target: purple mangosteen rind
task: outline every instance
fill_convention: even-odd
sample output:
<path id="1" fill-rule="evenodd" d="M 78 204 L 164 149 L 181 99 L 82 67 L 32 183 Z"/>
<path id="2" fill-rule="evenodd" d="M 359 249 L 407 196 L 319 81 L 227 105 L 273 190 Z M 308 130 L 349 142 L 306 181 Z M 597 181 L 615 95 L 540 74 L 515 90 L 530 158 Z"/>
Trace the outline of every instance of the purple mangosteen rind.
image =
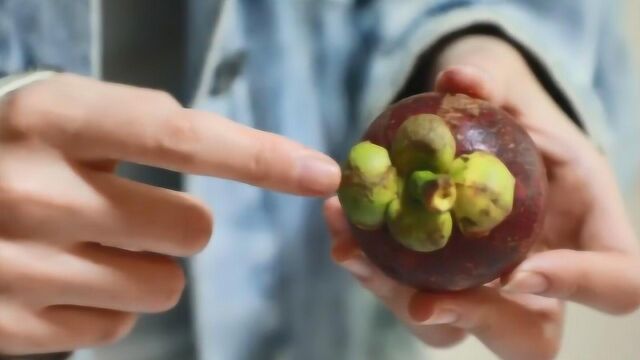
<path id="1" fill-rule="evenodd" d="M 497 223 L 472 233 L 455 215 L 450 217 L 453 224 L 448 231 L 445 212 L 455 213 L 446 198 L 432 205 L 429 211 L 438 216 L 437 221 L 430 225 L 435 215 L 422 214 L 415 219 L 406 219 L 399 225 L 389 216 L 388 205 L 383 212 L 376 207 L 367 219 L 372 221 L 366 227 L 358 223 L 358 219 L 349 216 L 350 203 L 345 200 L 344 189 L 351 185 L 362 194 L 360 186 L 365 183 L 352 174 L 341 185 L 340 198 L 359 246 L 369 259 L 385 273 L 400 282 L 421 290 L 434 291 L 454 291 L 468 289 L 485 284 L 499 277 L 522 261 L 533 245 L 541 229 L 544 212 L 547 184 L 543 162 L 532 139 L 510 114 L 484 101 L 457 94 L 424 93 L 401 100 L 391 106 L 374 120 L 361 140 L 387 150 L 393 159 L 396 136 L 406 121 L 421 116 L 434 116 L 443 120 L 455 142 L 455 151 L 439 159 L 432 156 L 430 166 L 434 175 L 448 174 L 451 162 L 476 153 L 488 155 L 479 163 L 494 167 L 495 161 L 486 159 L 495 157 L 513 178 L 511 206 Z M 428 173 L 412 176 L 416 169 L 401 165 L 392 171 L 386 169 L 382 177 L 367 179 L 383 186 L 384 190 L 366 198 L 391 202 L 395 192 L 402 199 L 410 194 L 425 195 L 424 199 L 433 199 L 433 191 L 446 189 L 447 181 L 441 177 L 434 177 Z M 408 233 L 396 230 L 404 224 L 423 224 L 430 241 L 415 243 L 398 241 L 398 236 L 411 240 L 418 239 L 413 232 Z M 499 182 L 501 188 L 508 187 L 508 177 L 502 176 L 505 183 Z M 430 190 L 422 192 L 406 189 L 411 187 Z M 417 181 L 402 181 L 415 177 Z"/>

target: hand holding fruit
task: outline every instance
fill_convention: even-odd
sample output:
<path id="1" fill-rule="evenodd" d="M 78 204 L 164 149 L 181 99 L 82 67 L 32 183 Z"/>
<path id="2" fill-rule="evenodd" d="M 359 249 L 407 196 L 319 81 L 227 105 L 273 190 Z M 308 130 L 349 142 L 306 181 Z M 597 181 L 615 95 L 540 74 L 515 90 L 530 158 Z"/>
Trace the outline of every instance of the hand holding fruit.
<path id="1" fill-rule="evenodd" d="M 560 345 L 564 300 L 576 301 L 612 313 L 625 313 L 635 310 L 640 303 L 640 259 L 637 240 L 624 211 L 618 188 L 605 160 L 589 141 L 554 103 L 537 81 L 520 55 L 510 46 L 498 39 L 485 37 L 466 37 L 452 44 L 439 59 L 441 71 L 436 83 L 436 92 L 453 94 L 460 93 L 486 100 L 510 113 L 529 134 L 541 154 L 547 169 L 548 189 L 544 221 L 535 245 L 525 260 L 502 277 L 503 288 L 496 282 L 453 293 L 431 293 L 414 289 L 435 290 L 465 288 L 470 286 L 458 286 L 456 273 L 469 280 L 460 267 L 452 271 L 451 265 L 461 260 L 453 253 L 432 269 L 426 261 L 424 273 L 443 275 L 449 280 L 435 283 L 431 279 L 420 278 L 418 272 L 409 267 L 406 255 L 410 250 L 390 241 L 383 242 L 386 250 L 378 252 L 370 250 L 381 245 L 361 246 L 367 238 L 362 229 L 348 223 L 337 199 L 330 199 L 326 205 L 326 214 L 334 240 L 333 254 L 336 261 L 352 272 L 361 283 L 375 294 L 422 340 L 433 345 L 451 345 L 469 333 L 476 336 L 498 355 L 507 359 L 549 359 L 554 357 Z M 498 262 L 500 270 L 480 278 L 487 281 L 511 268 L 507 264 Z M 489 233 L 495 232 L 513 217 L 513 213 Z M 508 165 L 510 171 L 519 183 L 518 172 Z M 390 251 L 405 254 L 383 258 Z M 453 236 L 441 251 L 454 244 Z M 462 260 L 470 256 L 461 248 Z M 529 226 L 536 225 L 535 217 L 529 220 Z M 514 207 L 519 202 L 516 189 Z M 376 235 L 369 241 L 381 241 Z M 464 285 L 478 285 L 467 281 Z M 439 254 L 436 250 L 427 256 Z"/>
<path id="2" fill-rule="evenodd" d="M 460 290 L 484 284 L 496 278 L 520 261 L 532 246 L 541 224 L 546 188 L 546 180 L 542 162 L 532 141 L 507 113 L 485 102 L 462 95 L 428 93 L 411 97 L 393 105 L 373 122 L 365 136 L 366 140 L 353 147 L 346 165 L 340 190 L 338 194 L 346 214 L 354 226 L 354 234 L 365 254 L 388 275 L 411 286 L 425 290 Z"/>

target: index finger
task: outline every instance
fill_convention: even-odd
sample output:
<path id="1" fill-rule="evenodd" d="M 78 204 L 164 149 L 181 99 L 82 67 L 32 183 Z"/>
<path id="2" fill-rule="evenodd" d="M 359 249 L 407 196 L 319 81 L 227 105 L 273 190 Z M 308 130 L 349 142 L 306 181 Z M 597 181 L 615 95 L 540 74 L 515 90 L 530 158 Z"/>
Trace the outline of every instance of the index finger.
<path id="1" fill-rule="evenodd" d="M 182 108 L 171 96 L 159 91 L 107 83 L 71 75 L 60 75 L 33 85 L 16 94 L 9 102 L 9 120 L 13 128 L 38 137 L 76 159 L 83 160 L 109 159 L 123 160 L 185 172 L 226 178 L 276 190 L 300 194 L 319 195 L 336 191 L 340 178 L 340 168 L 331 158 L 280 136 L 247 127 L 213 114 Z"/>

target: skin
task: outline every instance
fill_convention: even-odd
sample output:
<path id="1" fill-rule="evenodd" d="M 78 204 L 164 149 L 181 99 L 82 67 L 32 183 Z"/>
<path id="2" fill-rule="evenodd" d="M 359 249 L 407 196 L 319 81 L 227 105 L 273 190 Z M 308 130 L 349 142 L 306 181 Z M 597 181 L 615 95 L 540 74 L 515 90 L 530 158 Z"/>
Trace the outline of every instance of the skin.
<path id="1" fill-rule="evenodd" d="M 640 252 L 636 236 L 625 212 L 619 189 L 606 160 L 545 92 L 517 51 L 499 39 L 481 36 L 469 36 L 456 41 L 440 55 L 435 91 L 464 93 L 485 99 L 511 112 L 530 134 L 544 157 L 549 177 L 549 207 L 539 246 L 516 269 L 501 280 L 473 290 L 452 294 L 432 294 L 419 292 L 392 281 L 372 265 L 357 247 L 336 197 L 329 199 L 325 206 L 325 214 L 333 239 L 333 258 L 385 304 L 423 342 L 432 346 L 451 346 L 469 335 L 475 336 L 503 359 L 534 360 L 554 359 L 561 345 L 564 301 L 573 301 L 610 314 L 629 314 L 640 307 Z"/>
<path id="2" fill-rule="evenodd" d="M 213 223 L 211 211 L 197 200 L 182 193 L 141 184 L 115 176 L 113 170 L 120 159 L 185 172 L 226 178 L 300 195 L 319 196 L 335 192 L 340 180 L 340 168 L 331 158 L 278 136 L 248 128 L 213 114 L 184 109 L 171 96 L 158 91 L 106 83 L 71 75 L 60 75 L 19 90 L 0 102 L 0 269 L 0 354 L 10 355 L 54 352 L 107 344 L 122 338 L 132 329 L 138 313 L 153 313 L 168 310 L 178 302 L 185 284 L 184 274 L 175 257 L 190 256 L 202 250 L 211 237 Z"/>

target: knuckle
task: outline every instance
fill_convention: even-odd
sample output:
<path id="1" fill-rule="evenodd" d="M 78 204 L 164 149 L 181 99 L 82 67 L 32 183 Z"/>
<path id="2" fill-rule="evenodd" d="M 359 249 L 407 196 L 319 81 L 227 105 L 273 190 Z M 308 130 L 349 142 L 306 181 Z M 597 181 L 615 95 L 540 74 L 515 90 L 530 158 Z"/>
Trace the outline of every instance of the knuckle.
<path id="1" fill-rule="evenodd" d="M 106 345 L 115 343 L 121 340 L 129 334 L 133 329 L 137 321 L 137 316 L 131 313 L 121 313 L 111 317 L 109 322 L 98 336 L 96 341 L 97 345 Z"/>
<path id="2" fill-rule="evenodd" d="M 636 295 L 635 297 L 631 297 L 623 299 L 622 298 L 622 302 L 610 310 L 610 313 L 614 315 L 627 315 L 633 313 L 639 309 L 640 309 L 640 295 Z"/>
<path id="3" fill-rule="evenodd" d="M 637 311 L 639 308 L 640 310 L 640 293 L 638 293 L 631 297 L 630 303 L 626 309 L 627 313 L 631 313 Z"/>
<path id="4" fill-rule="evenodd" d="M 35 202 L 39 202 L 38 198 L 39 198 L 38 194 L 23 184 L 17 184 L 12 181 L 0 181 L 0 203 L 3 209 L 7 211 L 7 213 L 14 214 L 20 214 L 33 206 L 29 205 Z"/>
<path id="5" fill-rule="evenodd" d="M 29 349 L 33 349 L 36 347 L 40 347 L 46 344 L 46 339 L 39 339 L 36 333 L 30 328 L 17 325 L 14 319 L 10 316 L 7 317 L 3 317 L 0 322 L 0 359 L 4 359 L 1 355 L 15 356 L 30 352 Z"/>
<path id="6" fill-rule="evenodd" d="M 12 267 L 7 264 L 3 256 L 0 260 L 3 263 L 0 263 L 0 297 L 5 298 L 13 298 L 17 292 L 16 285 L 21 283 L 21 279 L 19 274 L 14 274 Z M 0 329 L 0 336 L 2 332 L 2 329 Z"/>
<path id="7" fill-rule="evenodd" d="M 213 215 L 204 205 L 194 202 L 184 213 L 185 218 L 184 223 L 185 228 L 183 238 L 181 242 L 181 250 L 179 250 L 180 255 L 185 256 L 190 256 L 200 252 L 205 248 L 211 238 L 213 231 Z"/>
<path id="8" fill-rule="evenodd" d="M 551 283 L 550 288 L 555 290 L 553 291 L 557 294 L 556 296 L 561 299 L 569 299 L 583 292 L 584 292 L 583 285 L 575 279 L 580 279 L 580 274 L 574 279 L 570 278 L 566 279 L 561 278 L 551 279 Z"/>
<path id="9" fill-rule="evenodd" d="M 41 306 L 48 305 L 50 299 L 41 295 L 46 293 L 50 282 L 57 280 L 48 267 L 35 268 L 24 266 L 25 257 L 29 255 L 20 250 L 16 251 L 7 247 L 0 247 L 0 251 L 8 252 L 0 258 L 2 265 L 0 265 L 0 297 L 12 300 L 30 306 Z"/>
<path id="10" fill-rule="evenodd" d="M 13 93 L 2 101 L 2 105 L 0 109 L 1 118 L 3 127 L 6 127 L 7 129 L 21 133 L 30 133 L 33 128 L 38 125 L 36 120 L 40 117 L 34 115 L 37 113 L 39 105 L 37 100 L 37 96 L 32 87 L 27 87 Z"/>
<path id="11" fill-rule="evenodd" d="M 159 153 L 164 157 L 188 166 L 192 165 L 196 161 L 196 157 L 190 149 L 199 142 L 199 137 L 201 136 L 198 132 L 192 119 L 179 109 L 176 109 L 163 115 L 165 120 L 158 128 L 159 134 L 154 139 L 152 146 L 153 150 Z"/>
<path id="12" fill-rule="evenodd" d="M 13 329 L 3 322 L 0 322 L 0 354 L 5 355 L 15 355 L 19 352 L 18 345 L 21 341 L 18 339 L 16 337 Z"/>
<path id="13" fill-rule="evenodd" d="M 157 105 L 164 109 L 170 110 L 174 110 L 180 108 L 179 102 L 169 93 L 165 91 L 159 90 L 149 90 L 149 95 L 152 101 Z"/>
<path id="14" fill-rule="evenodd" d="M 630 314 L 636 312 L 639 308 L 640 310 L 640 296 L 637 296 L 631 300 L 629 304 L 625 307 L 623 307 L 623 314 Z"/>
<path id="15" fill-rule="evenodd" d="M 456 328 L 450 327 L 452 328 L 441 328 L 425 329 L 425 333 L 426 335 L 424 341 L 426 343 L 430 346 L 436 348 L 443 349 L 450 348 L 458 344 L 466 338 L 467 334 L 464 330 Z"/>
<path id="16" fill-rule="evenodd" d="M 34 286 L 38 286 L 37 282 L 41 281 L 42 275 L 35 271 L 30 267 L 21 264 L 25 259 L 24 253 L 19 249 L 20 245 L 4 241 L 0 241 L 0 298 L 15 300 L 25 295 L 25 287 Z"/>
<path id="17" fill-rule="evenodd" d="M 547 310 L 539 310 L 534 313 L 534 317 L 530 323 L 532 325 L 531 329 L 534 335 L 530 338 L 535 341 L 535 352 L 531 353 L 532 359 L 539 360 L 551 360 L 555 359 L 560 350 L 562 334 L 562 314 L 556 310 Z"/>
<path id="18" fill-rule="evenodd" d="M 544 339 L 537 347 L 537 353 L 535 359 L 538 360 L 551 360 L 555 359 L 560 350 L 560 342 L 555 339 Z"/>
<path id="19" fill-rule="evenodd" d="M 23 348 L 20 341 L 10 337 L 5 337 L 7 338 L 0 339 L 0 355 L 13 356 L 19 356 L 26 352 Z"/>
<path id="20" fill-rule="evenodd" d="M 166 263 L 162 265 L 163 269 L 157 274 L 160 274 L 157 288 L 150 301 L 148 310 L 154 313 L 167 311 L 176 306 L 179 302 L 182 294 L 186 285 L 186 280 L 184 272 L 181 266 L 175 261 L 168 258 L 167 259 Z"/>
<path id="21" fill-rule="evenodd" d="M 45 191 L 37 188 L 40 184 L 30 184 L 28 180 L 21 183 L 14 181 L 3 181 L 0 178 L 0 206 L 3 210 L 3 216 L 0 216 L 0 235 L 11 236 L 23 236 L 36 233 L 45 226 L 53 211 L 59 214 L 66 214 L 71 215 L 77 212 L 77 205 L 67 198 L 57 196 L 56 193 Z"/>
<path id="22" fill-rule="evenodd" d="M 17 206 L 21 204 L 21 202 L 17 201 L 19 196 L 18 194 L 19 192 L 14 185 L 0 179 L 0 205 L 4 211 L 8 214 L 14 214 Z"/>
<path id="23" fill-rule="evenodd" d="M 56 75 L 54 78 L 38 82 L 21 89 L 12 94 L 3 101 L 0 108 L 0 124 L 11 132 L 37 136 L 45 134 L 52 134 L 60 137 L 62 142 L 73 138 L 81 127 L 88 116 L 87 111 L 84 106 L 62 106 L 61 101 L 66 98 L 59 93 L 67 91 L 77 85 L 70 81 L 73 77 L 66 75 Z"/>
<path id="24" fill-rule="evenodd" d="M 255 152 L 248 164 L 247 168 L 248 174 L 254 183 L 259 184 L 265 184 L 270 178 L 274 171 L 272 161 L 275 149 L 273 142 L 267 141 L 259 142 Z"/>

